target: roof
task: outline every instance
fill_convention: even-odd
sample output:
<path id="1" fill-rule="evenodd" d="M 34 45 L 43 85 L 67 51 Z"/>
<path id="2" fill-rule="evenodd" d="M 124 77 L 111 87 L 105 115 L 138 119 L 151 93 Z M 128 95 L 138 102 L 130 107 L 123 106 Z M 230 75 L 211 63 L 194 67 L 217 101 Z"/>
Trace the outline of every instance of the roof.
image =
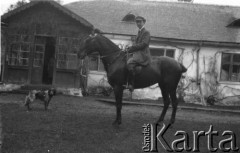
<path id="1" fill-rule="evenodd" d="M 89 1 L 81 1 L 64 5 L 69 9 L 90 22 L 97 28 L 106 33 L 133 35 L 137 33 L 136 25 L 133 23 L 121 21 L 127 14 L 131 13 L 143 16 L 147 19 L 146 28 L 151 32 L 151 36 L 163 38 L 187 40 L 202 41 L 227 42 L 234 43 L 240 43 L 240 29 L 236 28 L 226 27 L 232 22 L 240 17 L 240 7 L 236 7 L 212 5 L 206 5 L 190 3 L 149 2 L 136 0 L 93 0 Z"/>
<path id="2" fill-rule="evenodd" d="M 4 20 L 9 18 L 17 14 L 18 13 L 23 11 L 29 8 L 31 8 L 31 7 L 41 3 L 47 3 L 51 5 L 62 12 L 66 14 L 75 20 L 76 20 L 87 27 L 92 28 L 93 26 L 92 24 L 83 18 L 79 16 L 70 10 L 54 1 L 50 0 L 34 0 L 36 1 L 31 1 L 31 2 L 24 5 L 13 10 L 8 12 L 1 16 L 1 20 Z"/>

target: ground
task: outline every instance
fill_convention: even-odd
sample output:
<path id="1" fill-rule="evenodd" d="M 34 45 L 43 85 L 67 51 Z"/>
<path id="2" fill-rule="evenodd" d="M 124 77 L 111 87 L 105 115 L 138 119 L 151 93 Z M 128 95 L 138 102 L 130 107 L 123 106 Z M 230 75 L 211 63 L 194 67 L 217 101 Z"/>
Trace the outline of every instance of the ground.
<path id="1" fill-rule="evenodd" d="M 59 95 L 55 96 L 52 100 L 48 111 L 44 111 L 43 103 L 38 101 L 32 105 L 32 111 L 27 111 L 23 105 L 24 95 L 10 94 L 0 95 L 0 105 L 2 120 L 4 138 L 2 148 L 2 153 L 44 153 L 48 152 L 57 153 L 137 153 L 142 152 L 143 141 L 142 126 L 147 123 L 152 123 L 157 120 L 163 108 L 159 107 L 130 105 L 124 105 L 122 111 L 122 124 L 118 127 L 111 125 L 115 118 L 115 106 L 110 104 L 96 101 L 94 97 L 89 97 L 85 98 Z M 218 142 L 223 139 L 230 136 L 222 136 L 223 130 L 231 130 L 236 134 L 237 140 L 237 146 L 240 147 L 240 123 L 239 114 L 213 113 L 201 111 L 178 110 L 176 121 L 173 127 L 168 130 L 164 136 L 169 143 L 178 138 L 174 135 L 177 130 L 183 130 L 189 133 L 190 139 L 190 146 L 193 146 L 193 136 L 192 131 L 208 131 L 210 126 L 213 125 L 213 130 L 219 131 L 219 136 L 214 136 L 213 145 L 218 148 Z M 200 137 L 200 152 L 209 152 L 207 149 L 207 137 Z M 168 123 L 171 114 L 171 109 L 168 110 L 165 123 Z M 166 152 L 160 144 L 158 144 L 158 152 Z"/>

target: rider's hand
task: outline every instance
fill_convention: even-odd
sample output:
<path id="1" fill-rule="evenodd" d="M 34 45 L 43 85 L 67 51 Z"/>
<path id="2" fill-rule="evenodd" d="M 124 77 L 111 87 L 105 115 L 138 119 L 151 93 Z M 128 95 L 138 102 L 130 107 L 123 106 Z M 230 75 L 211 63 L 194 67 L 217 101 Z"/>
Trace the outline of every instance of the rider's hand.
<path id="1" fill-rule="evenodd" d="M 131 53 L 132 47 L 127 46 L 125 50 L 127 52 Z"/>
<path id="2" fill-rule="evenodd" d="M 128 52 L 130 48 L 130 46 L 126 46 L 125 51 L 126 52 Z"/>

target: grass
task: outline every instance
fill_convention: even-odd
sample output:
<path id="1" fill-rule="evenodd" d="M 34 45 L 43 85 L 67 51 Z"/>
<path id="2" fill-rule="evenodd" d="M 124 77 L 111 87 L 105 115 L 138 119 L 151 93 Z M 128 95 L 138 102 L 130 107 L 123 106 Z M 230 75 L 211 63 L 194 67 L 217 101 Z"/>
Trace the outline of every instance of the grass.
<path id="1" fill-rule="evenodd" d="M 20 101 L 25 97 L 19 95 L 13 96 L 9 94 L 4 97 L 0 97 L 0 107 L 2 116 L 3 128 L 3 132 L 4 136 L 2 150 L 3 153 L 44 153 L 48 152 L 57 153 L 129 153 L 137 153 L 142 152 L 142 145 L 143 139 L 142 128 L 143 124 L 154 122 L 159 116 L 161 108 L 157 107 L 131 106 L 124 106 L 122 111 L 123 117 L 123 123 L 119 127 L 115 127 L 111 124 L 115 118 L 115 106 L 102 103 L 95 101 L 94 98 L 82 98 L 66 96 L 58 96 L 54 97 L 50 104 L 50 109 L 44 112 L 44 107 L 41 102 L 37 102 L 32 105 L 33 111 L 27 112 Z M 222 139 L 221 134 L 225 129 L 234 131 L 237 137 L 237 143 L 240 148 L 240 133 L 239 124 L 240 126 L 239 116 L 226 116 L 226 114 L 201 113 L 197 112 L 180 110 L 177 115 L 177 120 L 174 126 L 167 132 L 165 137 L 168 141 L 172 141 L 178 137 L 173 136 L 177 130 L 183 130 L 188 132 L 190 137 L 190 146 L 192 146 L 192 130 L 202 130 L 207 131 L 212 123 L 214 129 L 219 131 L 220 137 L 214 138 L 214 145 L 217 146 L 218 142 Z M 201 152 L 208 152 L 206 142 L 206 136 L 200 139 L 200 148 Z M 166 152 L 159 144 L 159 152 Z M 169 120 L 170 113 L 167 113 L 166 120 Z"/>

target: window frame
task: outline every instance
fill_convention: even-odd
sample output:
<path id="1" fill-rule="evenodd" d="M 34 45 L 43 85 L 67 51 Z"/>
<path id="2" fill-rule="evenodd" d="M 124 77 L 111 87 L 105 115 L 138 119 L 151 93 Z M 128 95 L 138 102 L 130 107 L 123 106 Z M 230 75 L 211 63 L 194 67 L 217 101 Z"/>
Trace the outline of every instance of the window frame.
<path id="1" fill-rule="evenodd" d="M 89 58 L 92 58 L 93 56 L 97 56 L 97 70 L 89 69 L 88 67 L 89 71 L 93 72 L 91 71 L 98 72 L 105 72 L 106 71 L 102 62 L 99 54 L 97 53 L 95 53 L 89 56 Z M 100 65 L 102 64 L 103 66 L 103 70 L 100 69 Z M 89 63 L 92 61 L 88 60 L 89 61 L 88 65 L 91 65 Z"/>
<path id="2" fill-rule="evenodd" d="M 31 49 L 32 43 L 33 45 L 32 40 L 33 36 L 31 35 L 15 34 L 11 34 L 13 35 L 9 35 L 9 42 L 12 42 L 8 45 L 10 46 L 7 56 L 7 65 L 11 67 L 25 67 L 25 68 L 29 67 L 30 63 Z M 21 53 L 27 53 L 28 55 L 27 57 L 23 57 L 22 58 Z M 20 46 L 16 49 L 15 50 L 12 46 L 14 45 L 18 45 Z M 16 57 L 12 57 L 12 53 L 14 52 L 16 53 Z M 24 65 L 20 63 L 24 63 L 23 60 L 26 60 L 27 62 L 28 63 Z M 24 47 L 22 46 L 26 45 L 28 49 L 27 50 L 23 49 Z M 12 59 L 15 59 L 15 64 L 11 64 L 13 63 Z M 27 37 L 28 39 L 25 38 Z"/>
<path id="3" fill-rule="evenodd" d="M 135 24 L 135 19 L 136 15 L 130 12 L 131 13 L 129 13 L 123 17 L 124 18 L 120 21 L 123 22 L 133 24 Z"/>
<path id="4" fill-rule="evenodd" d="M 232 81 L 231 79 L 232 75 L 233 65 L 235 65 L 239 64 L 240 67 L 240 62 L 233 62 L 233 57 L 235 54 L 240 55 L 240 52 L 222 52 L 221 56 L 220 71 L 219 71 L 220 73 L 219 78 L 219 82 L 222 83 L 232 83 L 236 84 L 234 83 L 240 84 L 240 70 L 239 69 L 238 79 L 239 81 Z M 230 54 L 230 62 L 225 62 L 228 63 L 230 64 L 230 66 L 228 74 L 228 79 L 226 80 L 222 80 L 222 74 L 223 58 L 223 54 Z"/>
<path id="5" fill-rule="evenodd" d="M 238 19 L 237 19 L 230 23 L 227 27 L 236 28 L 240 28 L 240 18 Z"/>
<path id="6" fill-rule="evenodd" d="M 38 68 L 42 67 L 44 62 L 44 58 L 45 54 L 44 56 L 45 52 L 45 44 L 36 44 L 35 42 L 34 49 L 33 63 L 33 67 Z M 40 46 L 44 48 L 42 52 L 36 50 L 37 46 Z M 42 59 L 38 58 L 35 58 L 36 53 L 37 54 L 42 54 Z M 41 61 L 41 64 L 39 65 L 35 65 L 35 61 Z"/>
<path id="7" fill-rule="evenodd" d="M 73 70 L 77 70 L 79 65 L 78 61 L 77 52 L 79 51 L 81 38 L 69 37 L 60 37 L 59 36 L 57 46 L 56 44 L 57 49 L 55 55 L 56 53 L 56 68 L 58 69 L 65 70 L 69 70 L 69 71 Z M 70 67 L 69 65 L 74 62 L 70 56 L 72 56 L 74 55 L 76 59 L 75 62 L 76 62 L 75 67 Z M 71 47 L 72 48 L 68 50 L 70 51 L 63 52 L 60 52 L 60 47 L 67 47 L 67 48 Z M 59 59 L 59 55 L 67 56 L 65 57 L 67 58 L 63 60 Z M 61 62 L 65 63 L 65 67 L 63 67 L 59 66 Z M 78 50 L 77 51 L 76 53 L 70 52 L 74 49 Z M 68 41 L 63 41 L 66 40 Z M 70 40 L 72 41 L 69 41 Z M 71 43 L 68 43 L 69 42 Z"/>
<path id="8" fill-rule="evenodd" d="M 150 46 L 149 49 L 150 47 L 150 51 L 151 57 L 157 58 L 162 56 L 159 56 L 155 56 L 151 54 L 151 49 L 163 49 L 164 51 L 164 55 L 163 56 L 165 57 L 169 57 L 175 59 L 177 49 L 175 48 L 170 47 L 156 46 Z M 166 56 L 167 52 L 167 50 L 174 50 L 173 57 L 167 56 Z"/>

